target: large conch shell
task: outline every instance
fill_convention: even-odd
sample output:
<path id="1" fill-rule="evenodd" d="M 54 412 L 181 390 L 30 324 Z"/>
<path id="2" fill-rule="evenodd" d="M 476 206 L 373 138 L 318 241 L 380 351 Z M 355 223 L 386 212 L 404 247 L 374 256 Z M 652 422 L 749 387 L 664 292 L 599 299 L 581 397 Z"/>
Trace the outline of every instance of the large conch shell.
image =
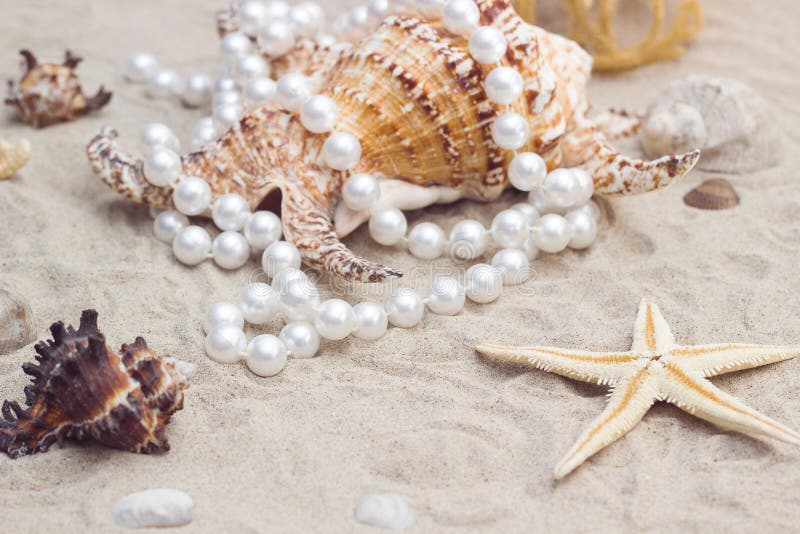
<path id="1" fill-rule="evenodd" d="M 101 86 L 96 94 L 92 97 L 85 96 L 75 69 L 83 59 L 66 50 L 64 62 L 57 64 L 53 63 L 41 64 L 29 50 L 21 50 L 22 62 L 22 72 L 17 80 L 9 80 L 9 93 L 5 103 L 16 109 L 22 121 L 30 124 L 36 128 L 41 128 L 59 122 L 72 120 L 82 115 L 101 108 L 110 101 L 112 94 Z"/>
<path id="2" fill-rule="evenodd" d="M 702 75 L 692 75 L 685 79 L 675 81 L 668 85 L 648 110 L 641 127 L 641 141 L 646 154 L 652 155 L 664 150 L 681 150 L 687 147 L 703 149 L 703 157 L 698 166 L 702 170 L 733 173 L 747 173 L 774 166 L 780 161 L 783 154 L 781 135 L 767 101 L 754 90 L 742 82 L 725 78 Z"/>
<path id="3" fill-rule="evenodd" d="M 3 139 L 0 139 L 0 180 L 8 178 L 25 165 L 29 161 L 31 152 L 31 145 L 25 138 L 16 144 L 12 144 Z"/>
<path id="4" fill-rule="evenodd" d="M 492 120 L 506 109 L 488 101 L 482 82 L 494 66 L 477 64 L 469 55 L 465 38 L 444 31 L 440 21 L 428 21 L 412 16 L 391 16 L 356 46 L 324 46 L 305 40 L 272 67 L 277 75 L 287 63 L 322 81 L 318 89 L 335 100 L 341 112 L 336 130 L 351 133 L 361 139 L 363 155 L 354 172 L 368 172 L 383 178 L 381 205 L 410 210 L 463 198 L 487 202 L 496 199 L 509 185 L 505 170 L 514 154 L 493 144 L 490 131 Z M 297 246 L 306 264 L 354 281 L 375 282 L 400 272 L 355 256 L 339 240 L 367 219 L 369 214 L 352 212 L 339 203 L 342 183 L 350 174 L 334 171 L 320 164 L 320 152 L 326 136 L 308 133 L 293 113 L 268 105 L 248 113 L 215 143 L 183 157 L 183 173 L 206 179 L 215 198 L 230 191 L 243 195 L 252 208 L 269 205 L 279 195 L 285 237 Z M 644 162 L 623 156 L 610 146 L 605 135 L 587 116 L 586 86 L 591 72 L 591 57 L 575 43 L 524 22 L 505 0 L 478 0 L 482 24 L 495 26 L 505 33 L 510 46 L 501 63 L 517 67 L 525 81 L 524 94 L 510 109 L 527 117 L 532 134 L 523 150 L 536 151 L 550 167 L 581 166 L 593 177 L 598 194 L 632 194 L 658 189 L 688 172 L 698 159 L 699 151 Z M 106 126 L 90 141 L 87 151 L 94 172 L 111 187 L 133 200 L 159 206 L 169 206 L 172 189 L 150 185 L 143 177 L 142 162 L 120 151 L 115 141 L 116 131 Z M 309 66 L 332 64 L 328 71 L 320 72 Z M 614 117 L 603 122 L 613 130 Z"/>
<path id="5" fill-rule="evenodd" d="M 4 420 L 0 419 L 0 449 L 12 458 L 46 451 L 55 441 L 92 439 L 106 446 L 138 453 L 153 453 L 170 449 L 163 432 L 172 414 L 183 407 L 183 391 L 194 372 L 194 365 L 169 357 L 158 357 L 139 336 L 132 344 L 123 345 L 119 355 L 108 347 L 97 327 L 97 311 L 87 310 L 82 313 L 79 328 L 65 327 L 61 321 L 50 326 L 53 340 L 36 344 L 37 363 L 25 363 L 22 370 L 32 377 L 32 384 L 24 388 L 27 410 L 14 401 L 5 401 L 1 409 Z"/>

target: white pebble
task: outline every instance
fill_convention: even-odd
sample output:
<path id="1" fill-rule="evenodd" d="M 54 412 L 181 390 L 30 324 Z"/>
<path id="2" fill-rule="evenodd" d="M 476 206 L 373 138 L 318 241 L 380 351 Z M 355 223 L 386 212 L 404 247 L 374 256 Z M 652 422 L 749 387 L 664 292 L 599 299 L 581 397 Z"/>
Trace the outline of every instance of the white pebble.
<path id="1" fill-rule="evenodd" d="M 405 498 L 399 494 L 387 493 L 376 493 L 364 497 L 355 511 L 355 517 L 358 522 L 371 526 L 393 530 L 400 530 L 410 526 L 414 519 L 413 512 Z"/>
<path id="2" fill-rule="evenodd" d="M 136 492 L 120 499 L 113 507 L 112 514 L 117 525 L 127 528 L 177 527 L 191 523 L 191 511 L 194 504 L 193 499 L 187 494 L 176 489 L 158 488 Z"/>

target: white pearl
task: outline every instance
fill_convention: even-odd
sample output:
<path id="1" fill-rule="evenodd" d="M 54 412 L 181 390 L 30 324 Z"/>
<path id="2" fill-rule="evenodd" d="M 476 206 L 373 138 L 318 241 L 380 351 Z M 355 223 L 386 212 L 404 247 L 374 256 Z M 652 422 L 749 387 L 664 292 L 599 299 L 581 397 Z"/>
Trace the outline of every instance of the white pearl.
<path id="1" fill-rule="evenodd" d="M 299 268 L 301 263 L 301 259 L 300 254 L 296 247 L 287 241 L 276 241 L 267 247 L 262 256 L 262 267 L 268 277 L 272 279 L 281 271 L 290 267 Z"/>
<path id="2" fill-rule="evenodd" d="M 244 234 L 253 250 L 260 253 L 272 244 L 280 240 L 282 233 L 282 224 L 280 218 L 272 212 L 266 211 L 258 211 L 248 216 L 244 226 Z"/>
<path id="3" fill-rule="evenodd" d="M 217 131 L 212 117 L 203 117 L 197 122 L 192 131 L 192 145 L 193 149 L 199 149 L 209 144 L 217 139 Z"/>
<path id="4" fill-rule="evenodd" d="M 320 47 L 327 48 L 331 47 L 339 41 L 334 35 L 328 34 L 320 34 L 316 37 L 316 41 Z"/>
<path id="5" fill-rule="evenodd" d="M 276 292 L 268 284 L 260 282 L 255 282 L 249 284 L 243 288 L 240 294 L 239 305 L 243 313 L 244 318 L 248 323 L 260 325 L 269 322 L 276 316 L 279 311 L 279 306 Z"/>
<path id="6" fill-rule="evenodd" d="M 516 150 L 522 147 L 527 141 L 530 135 L 530 129 L 526 119 L 522 115 L 512 112 L 507 112 L 498 116 L 492 124 L 491 131 L 493 141 L 500 147 L 507 150 Z"/>
<path id="7" fill-rule="evenodd" d="M 424 18 L 435 19 L 441 18 L 445 0 L 417 0 L 416 5 L 418 11 Z"/>
<path id="8" fill-rule="evenodd" d="M 243 266 L 249 258 L 250 254 L 250 249 L 247 241 L 241 233 L 234 231 L 224 231 L 215 238 L 212 245 L 212 253 L 215 263 L 220 267 L 226 269 L 237 269 Z"/>
<path id="9" fill-rule="evenodd" d="M 148 53 L 142 52 L 138 52 L 131 56 L 128 62 L 126 77 L 130 82 L 144 82 L 152 78 L 158 69 L 158 62 L 154 56 Z"/>
<path id="10" fill-rule="evenodd" d="M 323 146 L 323 156 L 326 164 L 333 169 L 341 171 L 348 170 L 354 167 L 359 161 L 361 157 L 362 149 L 361 145 L 358 139 L 351 134 L 344 132 L 335 132 L 328 137 Z"/>
<path id="11" fill-rule="evenodd" d="M 356 319 L 356 328 L 353 334 L 356 338 L 367 340 L 374 340 L 383 336 L 388 328 L 388 319 L 386 311 L 383 307 L 376 303 L 372 302 L 360 302 L 353 308 Z"/>
<path id="12" fill-rule="evenodd" d="M 408 248 L 410 253 L 414 256 L 421 259 L 432 260 L 441 256 L 444 252 L 446 244 L 446 239 L 444 231 L 436 224 L 428 222 L 424 222 L 416 225 L 410 232 L 408 236 Z"/>
<path id="13" fill-rule="evenodd" d="M 500 271 L 502 279 L 504 285 L 519 285 L 529 279 L 531 274 L 529 261 L 526 252 L 518 248 L 504 248 L 496 253 L 492 259 L 491 265 Z"/>
<path id="14" fill-rule="evenodd" d="M 387 208 L 372 214 L 369 223 L 369 231 L 372 238 L 380 244 L 388 246 L 396 244 L 401 241 L 405 234 L 407 229 L 407 221 L 405 215 L 399 210 L 395 208 Z"/>
<path id="15" fill-rule="evenodd" d="M 534 237 L 532 233 L 526 240 L 522 247 L 522 249 L 529 261 L 533 261 L 538 255 L 539 250 L 536 245 Z"/>
<path id="16" fill-rule="evenodd" d="M 542 216 L 534 232 L 534 240 L 537 248 L 545 252 L 552 253 L 556 253 L 565 249 L 571 238 L 571 229 L 569 224 L 563 216 L 553 213 Z"/>
<path id="17" fill-rule="evenodd" d="M 180 89 L 181 80 L 177 73 L 173 70 L 169 69 L 163 69 L 156 72 L 151 79 L 147 91 L 148 95 L 154 98 L 166 98 L 178 93 Z"/>
<path id="18" fill-rule="evenodd" d="M 262 377 L 268 377 L 276 375 L 286 367 L 288 353 L 287 348 L 283 341 L 274 335 L 264 334 L 253 338 L 247 346 L 246 350 L 245 365 L 255 374 Z"/>
<path id="19" fill-rule="evenodd" d="M 576 195 L 577 199 L 574 205 L 581 205 L 589 202 L 594 192 L 594 182 L 591 176 L 585 171 L 579 168 L 573 168 L 571 171 L 579 185 L 580 194 Z"/>
<path id="20" fill-rule="evenodd" d="M 359 173 L 353 175 L 344 183 L 342 191 L 342 199 L 348 208 L 355 211 L 364 211 L 373 207 L 380 197 L 380 187 L 377 180 L 370 174 Z"/>
<path id="21" fill-rule="evenodd" d="M 354 39 L 357 40 L 363 37 L 369 30 L 370 19 L 369 16 L 369 12 L 366 6 L 357 6 L 347 12 L 347 21 L 349 32 Z"/>
<path id="22" fill-rule="evenodd" d="M 215 328 L 205 337 L 205 349 L 208 356 L 212 359 L 220 363 L 235 363 L 241 360 L 242 356 L 247 347 L 247 341 L 244 333 L 240 327 L 233 325 L 223 325 Z"/>
<path id="23" fill-rule="evenodd" d="M 212 243 L 209 234 L 204 228 L 192 225 L 184 228 L 178 232 L 172 244 L 174 254 L 179 261 L 187 265 L 193 266 L 203 262 L 210 255 Z"/>
<path id="24" fill-rule="evenodd" d="M 399 288 L 385 301 L 385 307 L 389 323 L 395 326 L 403 328 L 409 328 L 415 326 L 421 321 L 424 311 L 424 305 L 421 299 L 413 289 L 409 288 Z"/>
<path id="25" fill-rule="evenodd" d="M 285 290 L 289 282 L 294 279 L 300 279 L 305 280 L 310 283 L 308 276 L 301 270 L 295 267 L 288 267 L 284 269 L 282 269 L 272 278 L 271 286 L 275 292 L 279 293 Z"/>
<path id="26" fill-rule="evenodd" d="M 449 0 L 444 4 L 443 13 L 443 25 L 449 31 L 455 34 L 464 35 L 468 35 L 478 27 L 480 16 L 480 12 L 477 6 L 473 0 Z"/>
<path id="27" fill-rule="evenodd" d="M 320 346 L 320 337 L 315 327 L 311 323 L 303 321 L 295 321 L 287 323 L 282 329 L 279 336 L 286 346 L 291 356 L 298 359 L 311 358 L 317 354 Z"/>
<path id="28" fill-rule="evenodd" d="M 456 315 L 463 309 L 465 301 L 465 287 L 456 279 L 452 277 L 437 277 L 432 280 L 426 304 L 431 311 L 439 315 Z"/>
<path id="29" fill-rule="evenodd" d="M 522 94 L 524 86 L 523 78 L 517 70 L 510 67 L 500 66 L 495 68 L 490 72 L 485 81 L 485 89 L 489 100 L 495 103 L 503 105 L 507 105 L 512 103 L 519 99 Z"/>
<path id="30" fill-rule="evenodd" d="M 275 0 L 267 3 L 265 7 L 266 7 L 265 21 L 276 19 L 284 19 L 288 17 L 290 8 L 289 4 L 287 2 L 280 0 Z"/>
<path id="31" fill-rule="evenodd" d="M 163 147 L 175 151 L 180 150 L 180 143 L 174 132 L 167 126 L 161 123 L 149 123 L 142 130 L 140 141 L 146 153 L 157 147 Z"/>
<path id="32" fill-rule="evenodd" d="M 315 35 L 319 28 L 319 22 L 315 17 L 313 12 L 309 10 L 307 5 L 301 4 L 291 6 L 288 17 L 293 29 L 294 33 L 302 37 L 311 38 Z"/>
<path id="33" fill-rule="evenodd" d="M 228 62 L 232 64 L 236 62 L 238 58 L 249 53 L 252 49 L 252 43 L 249 37 L 243 33 L 239 32 L 232 32 L 225 35 L 220 41 L 220 46 L 223 54 Z"/>
<path id="34" fill-rule="evenodd" d="M 476 258 L 484 254 L 488 246 L 488 239 L 489 235 L 487 231 L 480 222 L 471 219 L 467 219 L 457 223 L 451 230 L 449 235 L 450 249 L 450 255 L 457 259 L 464 260 L 468 260 Z"/>
<path id="35" fill-rule="evenodd" d="M 323 95 L 316 95 L 311 97 L 303 104 L 300 115 L 302 125 L 308 130 L 313 133 L 319 134 L 331 131 L 339 117 L 339 110 L 336 104 L 330 97 Z"/>
<path id="36" fill-rule="evenodd" d="M 291 25 L 284 20 L 277 19 L 269 22 L 261 29 L 258 40 L 262 50 L 267 54 L 274 57 L 281 56 L 293 49 L 295 45 L 295 37 Z"/>
<path id="37" fill-rule="evenodd" d="M 212 207 L 212 218 L 217 227 L 223 230 L 230 230 L 237 231 L 242 229 L 250 214 L 250 209 L 246 200 L 240 195 L 236 193 L 228 193 L 217 198 Z"/>
<path id="38" fill-rule="evenodd" d="M 497 244 L 502 247 L 520 247 L 530 233 L 528 226 L 528 217 L 520 211 L 512 209 L 508 209 L 500 212 L 495 216 L 492 222 L 491 229 L 492 237 Z"/>
<path id="39" fill-rule="evenodd" d="M 174 151 L 168 148 L 161 146 L 157 146 L 147 156 L 144 162 L 143 169 L 144 175 L 147 181 L 156 186 L 163 187 L 173 184 L 178 178 L 182 169 L 182 164 L 180 156 Z"/>
<path id="40" fill-rule="evenodd" d="M 308 321 L 313 320 L 320 301 L 319 292 L 316 287 L 305 275 L 301 277 L 287 277 L 280 285 L 278 290 L 281 305 L 285 316 L 291 321 Z"/>
<path id="41" fill-rule="evenodd" d="M 230 89 L 217 92 L 213 95 L 212 103 L 214 108 L 225 105 L 234 105 L 241 104 L 241 95 L 238 89 Z"/>
<path id="42" fill-rule="evenodd" d="M 563 168 L 559 168 L 550 172 L 545 180 L 544 187 L 546 197 L 549 202 L 562 208 L 567 208 L 577 203 L 582 199 L 583 193 L 580 181 L 576 174 L 571 169 Z"/>
<path id="43" fill-rule="evenodd" d="M 350 33 L 349 17 L 349 13 L 345 12 L 336 17 L 334 21 L 332 31 L 333 29 L 334 34 L 338 36 L 340 40 L 349 41 Z"/>
<path id="44" fill-rule="evenodd" d="M 242 30 L 249 34 L 253 33 L 266 21 L 267 10 L 265 5 L 261 1 L 255 0 L 246 0 L 239 5 L 238 16 Z"/>
<path id="45" fill-rule="evenodd" d="M 466 271 L 465 278 L 466 297 L 477 303 L 488 303 L 494 301 L 500 296 L 502 289 L 502 278 L 499 270 L 487 264 L 475 264 Z"/>
<path id="46" fill-rule="evenodd" d="M 178 211 L 186 215 L 193 216 L 203 214 L 208 208 L 211 201 L 211 190 L 209 185 L 203 180 L 197 177 L 191 176 L 187 176 L 182 178 L 174 190 L 172 199 L 175 206 Z"/>
<path id="47" fill-rule="evenodd" d="M 538 154 L 531 152 L 522 152 L 515 156 L 509 166 L 508 171 L 509 180 L 512 186 L 521 191 L 530 191 L 542 185 L 547 175 L 547 167 L 545 162 Z"/>
<path id="48" fill-rule="evenodd" d="M 314 38 L 322 31 L 326 21 L 326 14 L 324 9 L 317 3 L 308 1 L 300 4 L 309 14 L 311 18 L 311 23 L 313 31 L 310 37 Z"/>
<path id="49" fill-rule="evenodd" d="M 301 74 L 293 73 L 282 75 L 277 84 L 277 98 L 280 105 L 284 108 L 290 111 L 299 111 L 311 93 L 310 83 L 307 77 Z"/>
<path id="50" fill-rule="evenodd" d="M 263 57 L 257 53 L 253 53 L 239 57 L 236 63 L 236 73 L 238 77 L 244 80 L 248 80 L 253 78 L 267 76 L 269 75 L 269 65 Z"/>
<path id="51" fill-rule="evenodd" d="M 176 211 L 168 210 L 159 214 L 155 219 L 153 223 L 153 228 L 156 238 L 165 243 L 171 244 L 179 231 L 189 225 L 189 221 L 186 216 Z"/>
<path id="52" fill-rule="evenodd" d="M 277 84 L 272 79 L 265 77 L 256 77 L 247 81 L 244 88 L 244 98 L 246 106 L 251 109 L 264 103 L 275 99 L 277 91 Z"/>
<path id="53" fill-rule="evenodd" d="M 212 88 L 213 83 L 211 77 L 204 73 L 193 73 L 186 77 L 181 96 L 183 103 L 190 107 L 196 107 L 204 105 L 210 101 Z"/>
<path id="54" fill-rule="evenodd" d="M 596 219 L 589 213 L 579 210 L 575 210 L 568 213 L 566 217 L 572 231 L 572 237 L 567 245 L 574 249 L 583 249 L 589 247 L 596 238 L 598 229 Z"/>
<path id="55" fill-rule="evenodd" d="M 552 203 L 546 194 L 543 188 L 536 188 L 529 193 L 528 199 L 531 205 L 542 215 L 550 213 L 565 214 L 567 210 Z"/>
<path id="56" fill-rule="evenodd" d="M 529 227 L 534 225 L 538 221 L 540 217 L 539 213 L 534 206 L 526 202 L 523 202 L 512 205 L 510 209 L 514 209 L 520 211 L 526 215 Z"/>
<path id="57" fill-rule="evenodd" d="M 235 303 L 224 301 L 212 304 L 208 309 L 204 318 L 203 325 L 204 332 L 207 334 L 217 327 L 225 325 L 231 325 L 241 330 L 244 326 L 244 316 L 242 311 Z"/>
<path id="58" fill-rule="evenodd" d="M 351 305 L 343 300 L 339 299 L 331 299 L 325 301 L 319 306 L 315 320 L 315 326 L 321 337 L 334 341 L 343 339 L 349 335 L 356 327 L 356 317 Z"/>
<path id="59" fill-rule="evenodd" d="M 243 107 L 237 103 L 232 104 L 222 104 L 215 107 L 213 111 L 213 118 L 215 126 L 219 132 L 224 132 L 233 126 L 238 123 L 239 119 L 244 111 Z"/>
<path id="60" fill-rule="evenodd" d="M 501 60 L 507 49 L 507 43 L 503 32 L 491 26 L 481 26 L 471 36 L 469 42 L 469 54 L 478 62 L 484 64 L 491 64 L 496 63 Z"/>
<path id="61" fill-rule="evenodd" d="M 590 201 L 572 211 L 581 211 L 586 213 L 597 221 L 600 215 L 600 211 L 598 206 L 595 202 L 590 200 Z"/>
<path id="62" fill-rule="evenodd" d="M 368 6 L 369 17 L 371 22 L 376 25 L 383 21 L 390 13 L 390 5 L 389 0 L 372 0 Z"/>
<path id="63" fill-rule="evenodd" d="M 217 93 L 229 91 L 237 91 L 237 82 L 229 75 L 227 70 L 213 83 L 213 92 Z"/>

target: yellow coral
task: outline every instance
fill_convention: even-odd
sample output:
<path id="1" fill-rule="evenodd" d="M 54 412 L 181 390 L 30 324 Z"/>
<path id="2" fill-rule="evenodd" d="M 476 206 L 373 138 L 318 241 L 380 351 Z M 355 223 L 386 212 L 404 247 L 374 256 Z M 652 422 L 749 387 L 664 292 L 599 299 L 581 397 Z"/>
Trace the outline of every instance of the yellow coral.
<path id="1" fill-rule="evenodd" d="M 571 37 L 588 49 L 594 56 L 594 67 L 599 70 L 623 70 L 637 67 L 654 61 L 677 58 L 685 52 L 684 45 L 692 39 L 701 26 L 702 14 L 698 0 L 681 0 L 672 23 L 665 31 L 663 27 L 666 15 L 665 0 L 651 0 L 652 21 L 647 34 L 638 44 L 625 48 L 620 46 L 612 26 L 613 17 L 619 0 L 598 0 L 596 8 L 596 16 L 593 16 L 594 0 L 561 0 L 568 14 Z M 515 0 L 515 5 L 521 16 L 530 22 L 535 20 L 536 0 Z"/>

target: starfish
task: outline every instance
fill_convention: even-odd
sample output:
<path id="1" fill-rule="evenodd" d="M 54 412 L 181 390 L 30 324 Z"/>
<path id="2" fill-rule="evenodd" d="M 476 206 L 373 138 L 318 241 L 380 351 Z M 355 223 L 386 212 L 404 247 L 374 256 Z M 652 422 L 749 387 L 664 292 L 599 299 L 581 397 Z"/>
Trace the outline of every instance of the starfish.
<path id="1" fill-rule="evenodd" d="M 476 351 L 495 359 L 525 364 L 570 378 L 611 387 L 608 404 L 604 411 L 580 437 L 573 447 L 555 468 L 555 479 L 562 479 L 591 456 L 631 430 L 656 401 L 666 401 L 693 415 L 726 429 L 752 434 L 768 436 L 795 445 L 800 445 L 800 434 L 759 413 L 713 385 L 707 378 L 725 373 L 756 367 L 793 358 L 800 355 L 800 347 L 788 347 L 732 343 L 685 346 L 676 345 L 669 327 L 656 305 L 643 298 L 639 307 L 631 350 L 626 352 L 596 352 L 545 347 L 515 347 L 483 343 L 477 346 Z"/>

